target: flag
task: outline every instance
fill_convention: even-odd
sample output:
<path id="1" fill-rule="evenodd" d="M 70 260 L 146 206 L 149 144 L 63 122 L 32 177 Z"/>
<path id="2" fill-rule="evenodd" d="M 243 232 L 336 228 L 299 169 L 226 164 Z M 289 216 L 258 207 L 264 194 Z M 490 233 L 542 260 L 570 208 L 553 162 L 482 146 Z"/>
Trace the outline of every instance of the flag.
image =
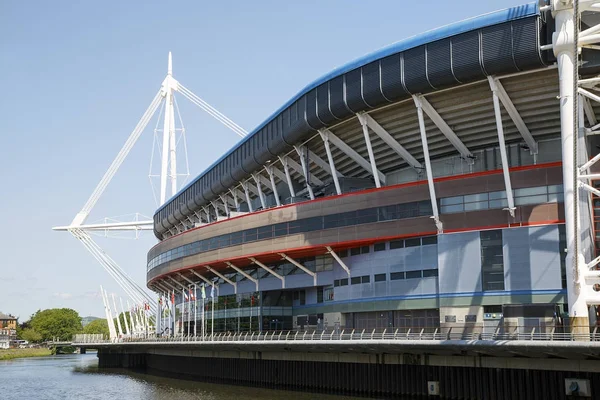
<path id="1" fill-rule="evenodd" d="M 210 295 L 213 300 L 215 296 L 214 295 L 214 290 L 215 286 L 214 283 L 211 287 L 211 291 Z"/>
<path id="2" fill-rule="evenodd" d="M 173 304 L 175 303 L 175 299 L 174 290 L 171 294 L 171 303 Z"/>
<path id="3" fill-rule="evenodd" d="M 193 301 L 197 300 L 196 299 L 193 292 L 191 286 L 189 289 L 189 295 L 191 300 Z"/>
<path id="4" fill-rule="evenodd" d="M 183 290 L 182 293 L 183 291 L 184 300 L 187 301 L 189 300 L 189 298 L 186 292 Z"/>
<path id="5" fill-rule="evenodd" d="M 205 299 L 206 297 L 205 289 L 205 285 L 202 285 L 201 288 L 201 293 L 202 299 Z"/>

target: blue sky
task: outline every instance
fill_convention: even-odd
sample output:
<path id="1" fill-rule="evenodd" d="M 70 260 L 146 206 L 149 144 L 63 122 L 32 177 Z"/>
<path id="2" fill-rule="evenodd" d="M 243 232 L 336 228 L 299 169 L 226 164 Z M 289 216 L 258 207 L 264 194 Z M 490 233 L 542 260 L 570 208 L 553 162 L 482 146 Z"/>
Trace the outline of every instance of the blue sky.
<path id="1" fill-rule="evenodd" d="M 91 255 L 68 233 L 51 231 L 52 226 L 68 224 L 87 199 L 157 91 L 166 73 L 167 52 L 173 51 L 174 78 L 249 131 L 310 82 L 338 66 L 388 44 L 434 28 L 488 12 L 525 3 L 518 0 L 474 1 L 321 1 L 308 0 L 300 2 L 248 1 L 203 2 L 199 1 L 93 2 L 0 2 L 0 83 L 4 93 L 0 98 L 1 221 L 0 311 L 20 316 L 23 321 L 38 308 L 74 307 L 82 315 L 104 315 L 98 287 L 102 283 L 111 293 L 124 294 Z M 138 212 L 151 216 L 156 207 L 148 177 L 153 140 L 153 120 L 96 206 L 88 221 Z M 191 177 L 200 173 L 240 138 L 179 96 L 178 100 L 187 133 Z M 148 232 L 140 240 L 97 238 L 98 243 L 139 283 L 144 285 L 146 252 L 157 240 Z"/>

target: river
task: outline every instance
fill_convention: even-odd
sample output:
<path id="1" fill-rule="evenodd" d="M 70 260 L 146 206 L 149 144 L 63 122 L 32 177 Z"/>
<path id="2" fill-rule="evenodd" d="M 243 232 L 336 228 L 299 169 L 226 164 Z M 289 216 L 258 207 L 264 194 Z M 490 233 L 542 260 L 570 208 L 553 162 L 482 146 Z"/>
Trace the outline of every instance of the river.
<path id="1" fill-rule="evenodd" d="M 78 355 L 74 354 L 34 358 L 26 358 L 0 362 L 0 396 L 1 400 L 24 399 L 48 400 L 61 399 L 94 400 L 98 399 L 115 400 L 228 400 L 308 400 L 313 399 L 334 400 L 349 399 L 349 396 L 334 396 L 314 393 L 296 392 L 197 382 L 165 378 L 115 369 L 99 371 L 96 354 Z"/>

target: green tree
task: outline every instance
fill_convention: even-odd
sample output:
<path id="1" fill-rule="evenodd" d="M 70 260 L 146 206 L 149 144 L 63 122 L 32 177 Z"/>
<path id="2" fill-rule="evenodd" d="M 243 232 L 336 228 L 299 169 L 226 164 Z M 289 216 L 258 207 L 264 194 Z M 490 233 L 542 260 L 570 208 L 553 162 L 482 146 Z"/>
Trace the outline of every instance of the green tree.
<path id="1" fill-rule="evenodd" d="M 62 340 L 71 340 L 74 334 L 80 333 L 82 330 L 81 318 L 78 313 L 74 310 L 66 308 L 50 309 L 41 311 L 39 310 L 32 316 L 29 322 L 29 326 L 41 336 L 43 341 L 53 340 L 55 338 Z"/>
<path id="2" fill-rule="evenodd" d="M 29 341 L 29 342 L 33 343 L 42 341 L 42 337 L 39 333 L 34 330 L 30 328 L 26 328 L 21 330 L 19 337 L 20 339 Z"/>
<path id="3" fill-rule="evenodd" d="M 98 319 L 91 322 L 83 328 L 83 334 L 103 334 L 105 338 L 109 338 L 109 331 L 108 324 L 106 319 Z"/>

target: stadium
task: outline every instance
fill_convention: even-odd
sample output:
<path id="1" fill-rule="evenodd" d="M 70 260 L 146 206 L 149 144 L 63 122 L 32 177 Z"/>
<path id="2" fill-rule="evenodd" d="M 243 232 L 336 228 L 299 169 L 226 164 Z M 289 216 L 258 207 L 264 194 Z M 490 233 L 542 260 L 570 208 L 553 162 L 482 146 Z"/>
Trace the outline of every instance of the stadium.
<path id="1" fill-rule="evenodd" d="M 426 331 L 479 328 L 492 332 L 512 325 L 546 331 L 568 326 L 595 327 L 598 280 L 595 270 L 597 217 L 594 166 L 586 162 L 597 155 L 598 102 L 593 98 L 598 62 L 593 45 L 578 54 L 560 40 L 559 27 L 566 22 L 541 1 L 458 22 L 403 40 L 348 63 L 306 86 L 234 147 L 156 211 L 153 230 L 160 242 L 149 251 L 147 259 L 147 287 L 162 295 L 173 293 L 189 327 L 198 317 L 187 311 L 186 292 L 197 283 L 214 287 L 214 332 L 325 329 Z M 576 81 L 589 83 L 577 98 L 564 94 Z M 596 24 L 583 13 L 580 32 Z"/>

